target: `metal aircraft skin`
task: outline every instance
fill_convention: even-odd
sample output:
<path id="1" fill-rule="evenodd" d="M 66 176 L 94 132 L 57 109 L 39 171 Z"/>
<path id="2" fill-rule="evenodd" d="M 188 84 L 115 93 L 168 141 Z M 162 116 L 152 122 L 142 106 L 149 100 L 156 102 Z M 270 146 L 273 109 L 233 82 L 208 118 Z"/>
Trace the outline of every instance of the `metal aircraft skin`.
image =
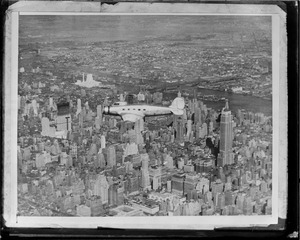
<path id="1" fill-rule="evenodd" d="M 142 118 L 144 118 L 148 116 L 153 116 L 168 115 L 172 114 L 177 115 L 183 115 L 184 111 L 183 111 L 185 104 L 184 99 L 181 97 L 176 97 L 173 101 L 172 103 L 169 107 L 161 106 L 148 105 L 146 104 L 129 105 L 125 102 L 117 102 L 111 106 L 108 106 L 104 107 L 104 109 L 103 113 L 107 115 L 112 115 L 121 116 L 124 121 L 136 122 L 137 121 Z"/>

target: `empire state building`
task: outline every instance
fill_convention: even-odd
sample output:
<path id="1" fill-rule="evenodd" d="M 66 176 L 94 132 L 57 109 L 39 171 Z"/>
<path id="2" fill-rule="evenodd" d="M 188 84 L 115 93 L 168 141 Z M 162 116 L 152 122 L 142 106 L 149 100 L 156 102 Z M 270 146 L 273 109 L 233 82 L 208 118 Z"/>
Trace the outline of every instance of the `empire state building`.
<path id="1" fill-rule="evenodd" d="M 232 121 L 232 117 L 231 112 L 229 109 L 228 100 L 226 100 L 226 103 L 225 108 L 222 109 L 220 127 L 220 152 L 217 161 L 217 165 L 222 167 L 226 165 L 233 164 L 233 157 L 232 148 L 233 136 Z"/>

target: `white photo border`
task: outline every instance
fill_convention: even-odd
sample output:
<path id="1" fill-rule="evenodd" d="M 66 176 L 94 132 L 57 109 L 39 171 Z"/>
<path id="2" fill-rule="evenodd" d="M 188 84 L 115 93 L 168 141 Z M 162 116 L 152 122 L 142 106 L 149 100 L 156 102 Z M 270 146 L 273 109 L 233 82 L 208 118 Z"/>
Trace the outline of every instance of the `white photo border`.
<path id="1" fill-rule="evenodd" d="M 42 227 L 59 228 L 95 228 L 99 227 L 145 229 L 212 229 L 222 227 L 240 227 L 267 226 L 278 223 L 278 218 L 286 219 L 287 205 L 287 89 L 287 46 L 285 13 L 275 5 L 256 5 L 181 3 L 119 3 L 115 5 L 111 5 L 96 3 L 61 2 L 60 8 L 55 2 L 20 2 L 9 7 L 6 16 L 5 35 L 5 72 L 4 76 L 5 90 L 5 108 L 4 123 L 5 127 L 4 170 L 4 219 L 7 227 L 31 227 L 38 228 Z M 272 87 L 273 129 L 273 160 L 272 193 L 272 215 L 268 216 L 212 216 L 149 217 L 25 217 L 17 216 L 17 108 L 18 62 L 18 47 L 19 15 L 26 15 L 230 15 L 272 16 L 272 73 L 273 83 Z M 80 8 L 78 4 L 84 7 Z"/>

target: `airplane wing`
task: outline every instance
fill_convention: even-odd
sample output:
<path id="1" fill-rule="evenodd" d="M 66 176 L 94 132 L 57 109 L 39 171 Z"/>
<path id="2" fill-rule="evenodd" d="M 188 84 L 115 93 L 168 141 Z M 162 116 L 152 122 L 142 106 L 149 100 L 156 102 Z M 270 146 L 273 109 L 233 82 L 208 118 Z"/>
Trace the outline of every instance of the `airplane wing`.
<path id="1" fill-rule="evenodd" d="M 126 121 L 135 122 L 140 119 L 144 117 L 144 115 L 142 114 L 128 113 L 122 114 L 122 113 L 120 114 L 123 120 Z"/>
<path id="2" fill-rule="evenodd" d="M 185 112 L 181 109 L 175 109 L 171 108 L 172 113 L 175 115 L 183 115 L 184 113 Z"/>

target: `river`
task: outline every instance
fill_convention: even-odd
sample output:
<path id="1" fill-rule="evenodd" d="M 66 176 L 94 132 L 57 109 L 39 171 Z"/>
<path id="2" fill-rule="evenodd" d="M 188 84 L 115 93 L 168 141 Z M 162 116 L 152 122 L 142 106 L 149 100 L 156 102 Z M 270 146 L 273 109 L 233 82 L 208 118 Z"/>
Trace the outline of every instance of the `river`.
<path id="1" fill-rule="evenodd" d="M 244 16 L 156 16 L 147 15 L 143 16 L 65 16 L 57 15 L 55 16 L 20 16 L 20 45 L 34 42 L 39 43 L 46 42 L 50 45 L 60 41 L 71 41 L 79 43 L 85 42 L 114 41 L 124 40 L 129 41 L 146 40 L 158 38 L 172 39 L 184 36 L 193 37 L 199 40 L 203 48 L 212 47 L 226 47 L 237 48 L 244 46 L 246 39 L 250 45 L 259 41 L 259 35 L 263 39 L 271 39 L 271 18 L 264 16 L 256 17 Z M 231 110 L 243 109 L 254 112 L 261 112 L 268 116 L 272 115 L 272 101 L 252 96 L 247 96 L 221 91 L 205 89 L 198 89 L 198 93 L 205 95 L 215 95 L 219 98 L 223 97 L 229 100 L 229 105 Z M 219 111 L 224 105 L 224 101 L 207 101 L 202 101 L 209 107 Z M 205 38 L 201 40 L 201 37 L 209 36 L 211 35 L 217 35 L 216 41 L 209 41 Z M 193 95 L 193 88 L 189 87 L 183 87 L 184 91 L 189 91 L 191 98 Z M 175 97 L 177 92 L 172 92 L 171 97 Z M 241 45 L 240 36 L 245 37 Z M 255 40 L 253 37 L 255 33 Z"/>
<path id="2" fill-rule="evenodd" d="M 199 88 L 198 90 L 198 94 L 205 95 L 214 95 L 218 97 L 219 98 L 224 98 L 228 99 L 229 103 L 229 106 L 232 111 L 235 112 L 239 109 L 244 109 L 247 111 L 251 111 L 255 113 L 259 112 L 263 113 L 267 116 L 271 116 L 272 114 L 272 101 L 270 100 L 266 100 L 258 97 L 246 95 L 230 93 L 223 91 Z M 211 101 L 203 100 L 204 104 L 209 108 L 213 108 L 215 110 L 220 110 L 225 106 L 225 102 L 223 101 Z M 190 93 L 190 97 L 194 96 Z M 176 94 L 174 93 L 171 95 L 173 96 Z"/>

